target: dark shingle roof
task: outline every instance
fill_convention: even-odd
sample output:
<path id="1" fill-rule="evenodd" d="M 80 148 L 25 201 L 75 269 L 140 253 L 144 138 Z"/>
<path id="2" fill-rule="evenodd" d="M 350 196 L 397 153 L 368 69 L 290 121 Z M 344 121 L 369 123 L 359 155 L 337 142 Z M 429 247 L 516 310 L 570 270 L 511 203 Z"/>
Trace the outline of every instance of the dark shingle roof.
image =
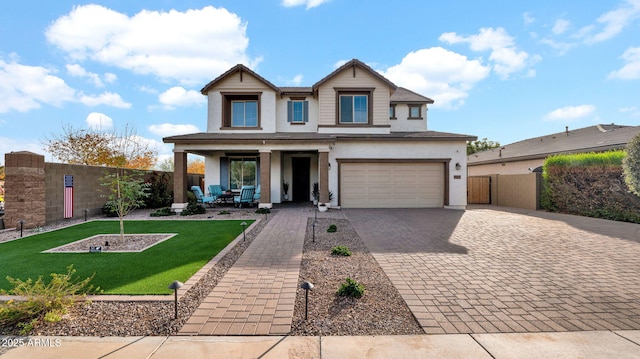
<path id="1" fill-rule="evenodd" d="M 559 154 L 585 152 L 598 152 L 624 148 L 629 141 L 640 132 L 640 126 L 628 126 L 611 124 L 609 125 L 598 125 L 542 136 L 521 141 L 471 155 L 468 158 L 468 165 L 517 161 L 521 160 L 545 158 L 550 155 Z"/>
<path id="2" fill-rule="evenodd" d="M 238 64 L 219 76 L 215 79 L 210 82 L 201 89 L 201 92 L 203 95 L 207 95 L 207 92 L 219 82 L 231 75 L 237 72 L 246 72 L 250 74 L 255 77 L 269 87 L 273 89 L 277 93 L 281 92 L 279 88 L 250 69 L 244 65 Z"/>
<path id="3" fill-rule="evenodd" d="M 434 103 L 434 100 L 424 96 L 402 87 L 398 87 L 391 97 L 390 100 L 391 103 L 427 103 L 431 104 Z"/>
<path id="4" fill-rule="evenodd" d="M 379 79 L 389 86 L 389 87 L 394 90 L 398 87 L 396 85 L 376 71 L 364 63 L 357 59 L 353 59 L 346 63 L 313 85 L 313 89 L 315 90 L 321 85 L 335 76 L 346 69 L 359 67 L 359 68 L 363 69 Z"/>

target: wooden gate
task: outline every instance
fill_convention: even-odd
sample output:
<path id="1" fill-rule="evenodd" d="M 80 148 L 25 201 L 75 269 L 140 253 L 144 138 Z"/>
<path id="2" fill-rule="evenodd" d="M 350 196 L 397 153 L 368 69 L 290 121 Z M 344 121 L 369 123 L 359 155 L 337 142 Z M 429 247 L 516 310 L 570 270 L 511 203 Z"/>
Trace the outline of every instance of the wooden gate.
<path id="1" fill-rule="evenodd" d="M 467 204 L 491 204 L 491 178 L 488 176 L 470 176 L 467 180 Z"/>

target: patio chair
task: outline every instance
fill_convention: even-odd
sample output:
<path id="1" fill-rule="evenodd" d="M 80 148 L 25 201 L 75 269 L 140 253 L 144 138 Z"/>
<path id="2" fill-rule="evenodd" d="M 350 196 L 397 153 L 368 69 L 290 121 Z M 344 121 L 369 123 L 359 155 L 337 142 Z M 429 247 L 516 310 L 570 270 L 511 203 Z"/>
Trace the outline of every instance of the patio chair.
<path id="1" fill-rule="evenodd" d="M 234 206 L 237 207 L 242 207 L 244 203 L 251 205 L 253 205 L 255 189 L 255 186 L 242 186 L 239 196 L 235 196 L 234 199 Z"/>
<path id="2" fill-rule="evenodd" d="M 259 202 L 261 197 L 261 187 L 259 184 L 256 188 L 253 198 L 254 200 L 254 202 Z"/>
<path id="3" fill-rule="evenodd" d="M 209 192 L 209 196 L 213 197 L 213 201 L 215 202 L 222 194 L 222 192 L 221 185 L 209 185 L 208 188 Z"/>
<path id="4" fill-rule="evenodd" d="M 201 203 L 204 206 L 205 203 L 207 203 L 211 206 L 213 206 L 214 201 L 213 197 L 207 196 L 204 195 L 200 187 L 198 186 L 193 186 L 192 185 L 191 190 L 194 194 L 196 198 L 197 203 Z"/>

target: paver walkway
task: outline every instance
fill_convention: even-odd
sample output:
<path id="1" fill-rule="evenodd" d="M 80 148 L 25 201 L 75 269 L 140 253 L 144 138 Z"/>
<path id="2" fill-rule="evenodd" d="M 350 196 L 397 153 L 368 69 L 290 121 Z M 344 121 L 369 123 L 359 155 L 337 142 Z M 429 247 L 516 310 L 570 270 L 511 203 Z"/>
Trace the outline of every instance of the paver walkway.
<path id="1" fill-rule="evenodd" d="M 494 207 L 461 211 L 438 209 L 414 209 L 386 210 L 344 209 L 345 214 L 401 295 L 427 334 L 446 333 L 493 333 L 610 330 L 640 330 L 640 225 L 575 216 L 499 209 Z"/>
<path id="2" fill-rule="evenodd" d="M 180 331 L 179 335 L 273 335 L 286 334 L 290 331 L 302 257 L 302 253 L 307 224 L 307 213 L 296 209 L 280 209 L 270 220 L 261 232 L 196 310 Z"/>

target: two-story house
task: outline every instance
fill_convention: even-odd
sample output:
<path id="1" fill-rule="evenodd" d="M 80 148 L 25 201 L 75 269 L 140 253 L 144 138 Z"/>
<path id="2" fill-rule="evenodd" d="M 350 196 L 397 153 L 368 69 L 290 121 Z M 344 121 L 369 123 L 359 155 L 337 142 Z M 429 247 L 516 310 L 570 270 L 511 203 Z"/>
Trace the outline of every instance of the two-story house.
<path id="1" fill-rule="evenodd" d="M 463 209 L 466 205 L 466 140 L 475 140 L 475 136 L 438 132 L 427 130 L 427 105 L 433 103 L 431 99 L 397 86 L 361 61 L 353 59 L 310 87 L 278 87 L 243 65 L 237 65 L 207 84 L 201 91 L 208 99 L 208 119 L 206 132 L 164 138 L 164 143 L 173 143 L 175 160 L 174 201 L 178 206 L 186 201 L 186 164 L 188 152 L 205 157 L 205 185 L 220 184 L 223 189 L 239 190 L 243 185 L 261 185 L 260 207 L 270 207 L 285 200 L 283 182 L 288 184 L 287 198 L 291 201 L 310 201 L 314 182 L 319 184 L 319 202 L 346 208 L 442 207 Z"/>

